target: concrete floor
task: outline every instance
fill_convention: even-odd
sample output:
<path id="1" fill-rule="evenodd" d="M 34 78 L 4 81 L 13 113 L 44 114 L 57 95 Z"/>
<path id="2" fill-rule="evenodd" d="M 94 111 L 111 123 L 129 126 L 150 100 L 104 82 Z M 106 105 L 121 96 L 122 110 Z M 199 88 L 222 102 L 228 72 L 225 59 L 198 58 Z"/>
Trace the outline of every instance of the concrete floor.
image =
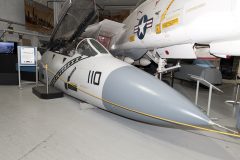
<path id="1" fill-rule="evenodd" d="M 18 90 L 17 86 L 0 86 L 0 160 L 119 160 L 160 160 L 164 159 L 173 160 L 179 159 L 190 160 L 240 160 L 240 140 L 226 136 L 194 130 L 184 130 L 172 128 L 167 128 L 140 123 L 121 117 L 93 107 L 68 96 L 60 99 L 50 100 L 42 100 L 33 95 L 31 92 L 31 85 L 24 86 L 23 90 Z M 232 106 L 224 104 L 224 100 L 232 99 L 233 84 L 226 84 L 219 87 L 226 92 L 223 94 L 214 93 L 211 113 L 211 117 L 215 117 L 219 118 L 218 122 L 229 127 L 235 127 L 235 122 Z M 183 85 L 176 84 L 175 87 L 190 99 L 194 100 L 194 87 L 185 82 Z M 207 89 L 200 89 L 200 105 L 207 104 L 206 98 L 208 93 Z"/>

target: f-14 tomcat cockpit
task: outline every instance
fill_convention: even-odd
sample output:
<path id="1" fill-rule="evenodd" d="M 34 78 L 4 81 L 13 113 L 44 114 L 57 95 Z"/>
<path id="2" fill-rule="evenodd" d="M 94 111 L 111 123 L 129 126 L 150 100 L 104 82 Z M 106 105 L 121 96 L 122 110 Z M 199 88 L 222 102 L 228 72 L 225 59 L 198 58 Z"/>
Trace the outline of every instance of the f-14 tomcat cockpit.
<path id="1" fill-rule="evenodd" d="M 90 38 L 84 38 L 86 39 L 82 39 L 77 45 L 73 45 L 69 46 L 66 48 L 62 48 L 58 50 L 53 50 L 53 52 L 67 56 L 73 57 L 72 56 L 75 54 L 80 54 L 80 55 L 89 57 L 98 55 L 99 54 L 109 54 L 109 52 L 104 46 L 94 39 Z"/>
<path id="2" fill-rule="evenodd" d="M 95 40 L 90 38 L 86 38 L 79 42 L 76 48 L 76 52 L 82 55 L 90 56 L 94 56 L 98 54 L 107 54 L 109 53 L 100 43 Z"/>

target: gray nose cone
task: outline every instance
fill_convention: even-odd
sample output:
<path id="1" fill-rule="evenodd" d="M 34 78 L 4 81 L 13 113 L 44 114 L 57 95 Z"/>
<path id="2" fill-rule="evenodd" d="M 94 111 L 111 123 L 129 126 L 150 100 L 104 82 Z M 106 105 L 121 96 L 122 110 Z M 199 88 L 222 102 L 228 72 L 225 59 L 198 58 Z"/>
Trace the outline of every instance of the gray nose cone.
<path id="1" fill-rule="evenodd" d="M 161 81 L 150 75 L 132 66 L 127 66 L 118 69 L 111 73 L 105 82 L 102 95 L 104 99 L 108 100 L 116 104 L 127 107 L 130 109 L 145 113 L 151 115 L 160 117 L 180 122 L 194 125 L 198 125 L 202 126 L 209 125 L 210 121 L 208 117 L 201 112 L 198 108 L 182 95 Z M 166 124 L 166 122 L 146 116 L 131 112 L 112 105 L 108 103 L 103 102 L 105 106 L 108 110 L 112 112 L 135 120 L 153 124 Z"/>

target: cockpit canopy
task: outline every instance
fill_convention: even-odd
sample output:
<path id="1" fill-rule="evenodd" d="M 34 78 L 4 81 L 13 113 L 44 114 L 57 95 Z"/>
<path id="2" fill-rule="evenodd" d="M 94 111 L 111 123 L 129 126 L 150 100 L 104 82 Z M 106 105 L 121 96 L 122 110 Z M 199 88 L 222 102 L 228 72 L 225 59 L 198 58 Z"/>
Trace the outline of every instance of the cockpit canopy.
<path id="1" fill-rule="evenodd" d="M 109 54 L 108 50 L 103 47 L 105 46 L 102 46 L 99 42 L 95 40 L 90 38 L 86 38 L 79 42 L 75 50 L 75 53 L 78 54 L 90 57 L 91 56 L 95 56 L 101 54 Z"/>

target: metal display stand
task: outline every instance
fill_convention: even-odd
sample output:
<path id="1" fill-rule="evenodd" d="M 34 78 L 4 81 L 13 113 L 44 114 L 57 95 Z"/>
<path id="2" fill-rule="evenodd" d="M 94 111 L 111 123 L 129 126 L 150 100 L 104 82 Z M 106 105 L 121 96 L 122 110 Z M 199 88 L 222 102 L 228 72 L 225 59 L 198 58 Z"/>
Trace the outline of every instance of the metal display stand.
<path id="1" fill-rule="evenodd" d="M 38 97 L 42 99 L 52 99 L 59 98 L 63 97 L 63 92 L 52 86 L 49 86 L 48 73 L 48 65 L 41 64 L 41 67 L 42 65 L 44 70 L 43 72 L 45 71 L 46 80 L 46 84 L 43 86 L 36 86 L 32 88 L 32 92 Z"/>
<path id="2" fill-rule="evenodd" d="M 18 77 L 19 85 L 19 89 L 22 89 L 22 85 L 25 84 L 29 84 L 29 82 L 27 83 L 22 83 L 21 78 L 21 67 L 35 67 L 36 69 L 36 81 L 35 83 L 37 87 L 38 85 L 38 66 L 37 61 L 38 57 L 37 52 L 37 47 L 23 46 L 18 46 Z M 34 61 L 28 60 L 30 61 L 23 62 L 22 59 L 23 54 L 28 54 L 31 56 L 28 57 L 34 56 Z M 26 48 L 35 50 L 34 51 L 34 53 L 22 53 L 22 49 Z M 34 54 L 32 55 L 29 54 Z"/>
<path id="3" fill-rule="evenodd" d="M 46 92 L 48 96 L 49 93 L 49 88 L 48 75 L 48 65 L 46 63 L 45 67 L 46 81 Z"/>
<path id="4" fill-rule="evenodd" d="M 212 84 L 201 77 L 193 75 L 190 75 L 190 76 L 193 80 L 197 81 L 196 95 L 195 100 L 195 104 L 198 105 L 199 89 L 200 83 L 204 85 L 205 86 L 209 87 L 209 93 L 208 100 L 207 113 L 208 117 L 210 114 L 211 104 L 212 94 L 212 90 L 214 89 L 222 93 L 224 92 Z"/>
<path id="5" fill-rule="evenodd" d="M 240 103 L 238 100 L 239 90 L 240 86 L 240 82 L 238 80 L 238 76 L 236 76 L 236 84 L 235 99 L 233 100 L 228 100 L 224 102 L 230 104 L 232 104 L 234 108 L 234 109 L 233 113 L 236 118 L 236 127 L 239 132 L 240 132 L 240 105 L 239 107 Z"/>
<path id="6" fill-rule="evenodd" d="M 240 82 L 238 82 L 238 78 L 236 75 L 236 86 L 237 86 L 235 94 L 235 99 L 233 100 L 228 100 L 224 102 L 231 104 L 235 107 L 235 105 L 239 105 L 240 103 L 238 100 L 239 90 L 240 86 Z"/>

